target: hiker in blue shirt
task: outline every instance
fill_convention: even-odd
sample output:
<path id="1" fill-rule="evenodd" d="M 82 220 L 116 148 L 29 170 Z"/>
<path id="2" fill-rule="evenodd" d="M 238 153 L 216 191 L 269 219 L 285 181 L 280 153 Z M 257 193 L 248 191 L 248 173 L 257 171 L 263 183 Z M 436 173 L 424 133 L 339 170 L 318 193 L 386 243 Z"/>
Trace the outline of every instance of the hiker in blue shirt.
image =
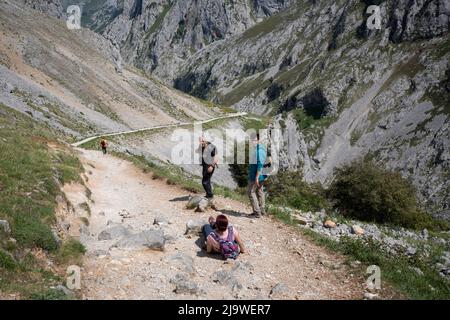
<path id="1" fill-rule="evenodd" d="M 266 159 L 266 153 L 264 145 L 260 144 L 260 138 L 259 133 L 251 135 L 251 140 L 253 144 L 254 148 L 250 153 L 250 163 L 248 169 L 248 190 L 247 190 L 253 210 L 252 216 L 259 218 L 263 215 L 265 215 L 265 198 L 263 190 L 263 183 L 266 177 L 262 172 Z"/>

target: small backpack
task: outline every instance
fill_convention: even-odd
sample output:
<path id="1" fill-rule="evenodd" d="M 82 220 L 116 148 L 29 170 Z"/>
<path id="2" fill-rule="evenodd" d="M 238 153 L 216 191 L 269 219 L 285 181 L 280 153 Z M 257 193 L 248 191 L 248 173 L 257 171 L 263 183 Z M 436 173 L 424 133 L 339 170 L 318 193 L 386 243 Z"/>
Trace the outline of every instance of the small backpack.
<path id="1" fill-rule="evenodd" d="M 233 240 L 233 227 L 229 225 L 228 230 L 228 236 L 226 240 L 221 239 L 217 233 L 216 232 L 212 232 L 211 234 L 214 239 L 219 243 L 222 255 L 225 260 L 228 259 L 236 259 L 238 256 L 240 252 L 238 244 L 236 244 Z"/>

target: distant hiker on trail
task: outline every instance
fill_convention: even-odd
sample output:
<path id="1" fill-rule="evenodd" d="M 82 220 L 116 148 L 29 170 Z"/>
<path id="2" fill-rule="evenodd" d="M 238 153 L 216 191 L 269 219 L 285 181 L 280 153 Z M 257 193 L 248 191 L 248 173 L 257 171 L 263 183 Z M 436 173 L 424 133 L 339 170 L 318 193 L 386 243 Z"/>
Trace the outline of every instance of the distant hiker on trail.
<path id="1" fill-rule="evenodd" d="M 240 253 L 245 253 L 246 249 L 238 231 L 235 227 L 230 225 L 227 217 L 221 214 L 217 216 L 216 221 L 213 217 L 209 217 L 209 224 L 203 225 L 203 231 L 206 241 L 206 249 L 208 253 L 222 253 L 223 259 L 236 259 Z"/>
<path id="2" fill-rule="evenodd" d="M 252 206 L 253 211 L 252 216 L 258 218 L 265 214 L 265 196 L 263 190 L 263 183 L 266 177 L 262 172 L 262 170 L 266 161 L 266 152 L 264 146 L 260 142 L 260 138 L 259 133 L 255 133 L 250 138 L 253 144 L 254 150 L 250 151 L 250 162 L 248 168 L 248 188 L 247 192 Z"/>
<path id="3" fill-rule="evenodd" d="M 106 140 L 103 137 L 100 142 L 100 145 L 102 149 L 104 155 L 105 154 L 107 153 L 107 148 L 108 144 Z"/>
<path id="4" fill-rule="evenodd" d="M 213 198 L 214 196 L 211 183 L 211 179 L 217 165 L 218 159 L 216 146 L 209 142 L 203 137 L 200 137 L 199 142 L 200 142 L 199 149 L 201 155 L 202 177 L 202 184 L 204 189 L 206 193 L 206 197 L 210 202 L 213 206 Z"/>

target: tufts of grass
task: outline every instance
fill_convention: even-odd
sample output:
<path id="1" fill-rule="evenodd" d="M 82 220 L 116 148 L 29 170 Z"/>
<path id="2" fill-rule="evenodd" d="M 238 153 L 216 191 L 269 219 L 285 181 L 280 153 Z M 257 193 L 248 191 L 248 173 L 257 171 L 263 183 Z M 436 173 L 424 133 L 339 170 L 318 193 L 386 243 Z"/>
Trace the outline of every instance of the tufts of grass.
<path id="1" fill-rule="evenodd" d="M 37 122 L 30 117 L 15 111 L 0 103 L 0 218 L 8 221 L 11 226 L 11 237 L 17 240 L 17 244 L 4 246 L 7 251 L 0 250 L 0 291 L 10 293 L 18 293 L 21 298 L 29 299 L 61 281 L 58 275 L 41 267 L 46 264 L 38 260 L 30 253 L 25 253 L 30 249 L 39 248 L 51 256 L 56 255 L 61 250 L 51 228 L 55 221 L 56 197 L 62 194 L 60 190 L 61 184 L 73 181 L 81 181 L 80 174 L 82 170 L 81 165 L 76 157 L 63 145 L 57 142 L 60 135 L 44 124 Z"/>
<path id="2" fill-rule="evenodd" d="M 2 268 L 6 270 L 13 270 L 17 268 L 17 264 L 13 257 L 7 252 L 3 250 L 0 249 L 0 268 Z"/>
<path id="3" fill-rule="evenodd" d="M 353 239 L 349 237 L 344 237 L 338 242 L 327 237 L 319 234 L 309 229 L 301 228 L 302 232 L 315 242 L 320 245 L 328 248 L 334 252 L 338 252 L 352 258 L 361 261 L 365 266 L 374 265 L 380 266 L 381 272 L 381 279 L 391 285 L 402 294 L 411 299 L 424 300 L 446 300 L 450 299 L 450 286 L 448 282 L 436 273 L 436 271 L 429 267 L 429 263 L 423 258 L 412 260 L 405 257 L 391 255 L 383 250 L 378 242 L 372 240 L 364 241 L 360 239 Z M 423 275 L 418 275 L 414 268 L 419 268 L 423 273 Z"/>
<path id="4" fill-rule="evenodd" d="M 325 196 L 325 192 L 319 184 L 309 184 L 303 181 L 303 178 L 301 172 L 287 172 L 283 171 L 275 175 L 269 177 L 267 190 L 269 194 L 268 199 L 272 204 L 283 206 L 287 206 L 304 211 L 318 211 L 322 209 L 328 209 L 330 206 L 326 197 Z"/>
<path id="5" fill-rule="evenodd" d="M 86 247 L 78 241 L 74 239 L 69 239 L 64 243 L 58 251 L 56 255 L 56 260 L 61 264 L 67 265 L 74 264 L 80 264 L 82 257 L 86 251 Z"/>
<path id="6" fill-rule="evenodd" d="M 86 202 L 81 203 L 79 206 L 89 215 L 87 216 L 91 216 L 91 209 L 88 203 Z"/>
<path id="7" fill-rule="evenodd" d="M 30 299 L 35 300 L 68 300 L 68 297 L 61 290 L 53 289 L 47 289 L 45 290 L 39 291 L 31 294 Z"/>

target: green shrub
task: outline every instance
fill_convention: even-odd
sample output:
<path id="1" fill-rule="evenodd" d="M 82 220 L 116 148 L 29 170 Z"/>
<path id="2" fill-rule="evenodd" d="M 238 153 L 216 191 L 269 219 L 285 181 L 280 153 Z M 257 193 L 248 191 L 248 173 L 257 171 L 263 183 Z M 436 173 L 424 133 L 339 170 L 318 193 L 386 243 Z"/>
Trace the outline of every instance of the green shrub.
<path id="1" fill-rule="evenodd" d="M 75 182 L 81 182 L 80 172 L 84 172 L 83 167 L 79 159 L 74 155 L 67 152 L 60 152 L 54 155 L 53 158 L 54 163 L 57 173 L 58 179 L 62 184 L 66 183 Z"/>
<path id="2" fill-rule="evenodd" d="M 83 244 L 78 241 L 74 239 L 70 239 L 64 243 L 61 247 L 58 252 L 57 257 L 58 262 L 63 263 L 70 263 L 68 262 L 78 263 L 79 261 L 86 251 L 86 249 Z"/>
<path id="3" fill-rule="evenodd" d="M 335 178 L 328 191 L 328 195 L 332 200 L 336 209 L 343 215 L 365 221 L 381 223 L 387 223 L 404 227 L 417 229 L 426 228 L 434 229 L 442 227 L 429 216 L 420 209 L 417 202 L 415 189 L 411 183 L 400 175 L 400 173 L 386 170 L 378 167 L 369 161 L 358 160 L 335 170 Z"/>
<path id="4" fill-rule="evenodd" d="M 238 147 L 236 144 L 234 147 L 234 158 L 232 164 L 229 165 L 229 169 L 232 176 L 239 188 L 243 188 L 247 186 L 248 182 L 248 175 L 249 153 L 249 144 L 247 140 L 244 147 L 245 153 L 245 158 L 244 163 L 238 163 Z"/>
<path id="5" fill-rule="evenodd" d="M 36 246 L 46 250 L 52 251 L 56 250 L 58 246 L 55 238 L 50 227 L 42 222 L 39 218 L 32 215 L 27 216 L 26 214 L 19 214 L 14 217 L 13 228 L 13 236 L 17 239 L 19 243 L 25 246 L 31 247 Z"/>
<path id="6" fill-rule="evenodd" d="M 68 297 L 61 290 L 53 289 L 49 289 L 31 294 L 31 299 L 34 300 L 68 300 Z"/>
<path id="7" fill-rule="evenodd" d="M 6 252 L 0 249 L 0 268 L 2 268 L 8 270 L 14 270 L 16 267 L 16 263 L 12 257 Z"/>
<path id="8" fill-rule="evenodd" d="M 305 211 L 317 211 L 323 209 L 327 209 L 329 205 L 324 195 L 324 191 L 319 184 L 309 184 L 303 181 L 302 173 L 297 171 L 298 172 L 281 172 L 269 178 L 267 185 L 267 189 L 269 194 L 268 199 L 273 204 L 288 206 Z"/>

